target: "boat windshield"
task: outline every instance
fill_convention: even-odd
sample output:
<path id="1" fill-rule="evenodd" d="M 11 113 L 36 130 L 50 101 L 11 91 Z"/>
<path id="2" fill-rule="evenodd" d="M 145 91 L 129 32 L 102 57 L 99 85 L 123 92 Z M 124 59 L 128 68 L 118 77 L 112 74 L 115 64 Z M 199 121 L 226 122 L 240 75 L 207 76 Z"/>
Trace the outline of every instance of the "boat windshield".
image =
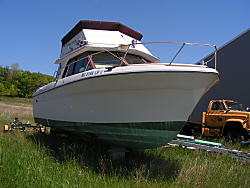
<path id="1" fill-rule="evenodd" d="M 225 102 L 227 106 L 230 110 L 244 111 L 243 106 L 240 104 L 236 102 L 229 102 L 227 101 Z"/>
<path id="2" fill-rule="evenodd" d="M 98 67 L 98 65 L 103 66 L 109 67 L 118 66 L 121 64 L 121 60 L 115 55 L 117 54 L 112 54 L 108 52 L 104 52 L 102 53 L 93 54 L 92 56 L 92 60 L 93 60 L 95 65 Z"/>
<path id="3" fill-rule="evenodd" d="M 127 54 L 125 58 L 128 63 L 131 64 L 143 64 L 147 61 L 142 58 L 136 55 L 128 54 Z"/>
<path id="4" fill-rule="evenodd" d="M 142 57 L 136 55 L 130 54 L 126 54 L 125 58 L 123 58 L 125 54 L 121 52 L 113 52 L 114 51 L 110 52 L 94 53 L 92 55 L 92 59 L 94 63 L 97 68 L 106 67 L 120 66 L 121 65 L 124 63 L 127 64 L 142 64 L 146 62 Z M 123 59 L 125 60 L 122 60 Z"/>

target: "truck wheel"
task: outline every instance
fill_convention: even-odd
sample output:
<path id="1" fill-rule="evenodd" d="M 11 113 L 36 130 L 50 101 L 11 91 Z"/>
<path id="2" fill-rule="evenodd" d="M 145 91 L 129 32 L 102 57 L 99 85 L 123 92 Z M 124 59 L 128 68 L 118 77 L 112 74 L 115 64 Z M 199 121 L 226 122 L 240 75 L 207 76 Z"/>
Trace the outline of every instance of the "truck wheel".
<path id="1" fill-rule="evenodd" d="M 232 135 L 231 131 L 228 131 L 225 135 L 225 141 L 228 142 L 232 142 Z"/>
<path id="2" fill-rule="evenodd" d="M 50 130 L 49 134 L 55 136 L 58 134 L 58 130 L 54 128 L 51 127 Z"/>
<path id="3" fill-rule="evenodd" d="M 231 129 L 227 131 L 226 136 L 226 141 L 233 143 L 239 142 L 240 140 L 240 131 L 233 129 Z"/>
<path id="4" fill-rule="evenodd" d="M 241 139 L 242 137 L 241 141 L 246 141 L 250 138 L 249 137 L 248 133 L 246 129 L 242 129 L 241 134 Z"/>
<path id="5" fill-rule="evenodd" d="M 227 131 L 226 136 L 226 141 L 228 141 L 234 143 L 240 142 L 245 140 L 247 139 L 247 135 L 243 132 L 245 131 L 241 129 L 231 129 Z"/>

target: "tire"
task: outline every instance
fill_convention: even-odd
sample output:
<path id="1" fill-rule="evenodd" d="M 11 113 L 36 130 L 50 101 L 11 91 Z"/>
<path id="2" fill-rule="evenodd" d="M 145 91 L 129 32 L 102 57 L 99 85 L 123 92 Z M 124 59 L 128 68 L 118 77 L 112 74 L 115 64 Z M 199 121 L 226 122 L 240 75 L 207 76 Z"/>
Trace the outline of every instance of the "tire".
<path id="1" fill-rule="evenodd" d="M 230 130 L 228 130 L 225 135 L 225 141 L 228 142 L 233 142 L 233 138 L 232 133 Z"/>
<path id="2" fill-rule="evenodd" d="M 234 143 L 239 143 L 237 142 L 245 141 L 246 137 L 245 132 L 244 134 L 244 129 L 229 129 L 226 133 L 226 141 Z"/>
<path id="3" fill-rule="evenodd" d="M 249 137 L 248 133 L 246 129 L 242 129 L 241 133 L 242 141 L 248 141 Z"/>
<path id="4" fill-rule="evenodd" d="M 56 136 L 58 134 L 58 130 L 54 128 L 51 127 L 49 133 L 51 135 Z"/>

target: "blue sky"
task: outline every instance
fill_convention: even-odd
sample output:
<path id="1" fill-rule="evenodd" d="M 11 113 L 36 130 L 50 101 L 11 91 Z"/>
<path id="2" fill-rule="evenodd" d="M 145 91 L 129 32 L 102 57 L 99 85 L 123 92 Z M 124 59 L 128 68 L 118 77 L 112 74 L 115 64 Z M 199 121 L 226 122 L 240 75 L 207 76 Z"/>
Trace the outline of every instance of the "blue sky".
<path id="1" fill-rule="evenodd" d="M 250 27 L 250 1 L 248 0 L 177 0 L 127 0 L 125 1 L 115 0 L 32 0 L 0 0 L 0 19 L 1 23 L 0 32 L 0 66 L 10 66 L 11 64 L 18 63 L 21 69 L 53 75 L 57 66 L 52 63 L 59 57 L 61 44 L 61 38 L 80 20 L 90 20 L 113 21 L 120 22 L 138 31 L 144 35 L 142 41 L 164 41 L 187 42 L 208 43 L 215 44 L 219 47 Z M 199 50 L 194 56 L 190 54 L 183 55 L 184 58 L 192 60 L 198 60 L 209 53 L 207 51 Z M 160 47 L 149 46 L 152 52 L 160 57 L 166 54 L 167 49 Z"/>

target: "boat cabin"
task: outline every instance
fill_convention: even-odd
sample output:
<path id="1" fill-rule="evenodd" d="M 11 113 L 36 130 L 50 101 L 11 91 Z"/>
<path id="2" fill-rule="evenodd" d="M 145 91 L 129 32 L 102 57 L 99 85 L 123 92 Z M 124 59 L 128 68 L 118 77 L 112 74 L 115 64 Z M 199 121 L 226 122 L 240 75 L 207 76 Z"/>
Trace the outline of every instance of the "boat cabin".
<path id="1" fill-rule="evenodd" d="M 58 79 L 66 77 L 82 72 L 92 69 L 106 68 L 107 69 L 112 67 L 121 66 L 125 66 L 131 64 L 140 64 L 150 62 L 156 62 L 160 60 L 153 56 L 146 47 L 142 44 L 135 44 L 139 42 L 143 36 L 139 32 L 135 31 L 128 27 L 122 24 L 115 22 L 89 21 L 80 21 L 69 33 L 65 35 L 61 41 L 62 43 L 62 47 L 60 57 L 55 63 L 59 65 L 57 73 L 57 77 Z"/>
<path id="2" fill-rule="evenodd" d="M 139 56 L 131 54 L 127 54 L 123 59 L 125 53 L 119 52 L 118 51 L 112 52 L 103 52 L 89 51 L 83 53 L 76 57 L 69 60 L 63 72 L 62 78 L 66 77 L 86 71 L 93 69 L 105 68 L 108 69 L 114 67 L 120 66 L 124 66 L 130 64 L 139 64 L 148 63 L 145 59 Z"/>

